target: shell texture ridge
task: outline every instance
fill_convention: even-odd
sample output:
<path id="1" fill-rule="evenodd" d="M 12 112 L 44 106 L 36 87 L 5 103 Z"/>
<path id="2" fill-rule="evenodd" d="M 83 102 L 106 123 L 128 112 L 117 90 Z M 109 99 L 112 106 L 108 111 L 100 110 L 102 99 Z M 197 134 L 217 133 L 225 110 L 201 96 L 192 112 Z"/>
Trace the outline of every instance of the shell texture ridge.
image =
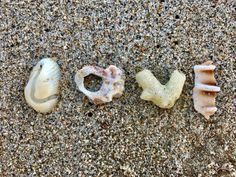
<path id="1" fill-rule="evenodd" d="M 210 116 L 214 114 L 217 110 L 215 103 L 216 94 L 220 91 L 220 87 L 216 86 L 216 80 L 214 76 L 215 65 L 212 65 L 212 61 L 208 61 L 200 65 L 196 65 L 194 66 L 195 80 L 195 85 L 193 91 L 193 96 L 194 106 L 195 110 L 202 114 L 208 120 Z"/>

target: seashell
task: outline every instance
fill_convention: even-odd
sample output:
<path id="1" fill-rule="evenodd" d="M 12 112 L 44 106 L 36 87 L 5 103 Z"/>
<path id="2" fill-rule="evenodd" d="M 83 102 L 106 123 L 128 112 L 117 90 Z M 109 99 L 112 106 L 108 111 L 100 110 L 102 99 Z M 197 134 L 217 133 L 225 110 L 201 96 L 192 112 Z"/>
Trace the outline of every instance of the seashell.
<path id="1" fill-rule="evenodd" d="M 94 104 L 101 104 L 112 101 L 113 96 L 114 97 L 120 97 L 122 94 L 124 90 L 124 78 L 125 78 L 121 70 L 115 66 L 111 65 L 108 68 L 104 69 L 99 67 L 93 66 L 86 66 L 84 67 L 76 73 L 75 77 L 75 81 L 80 91 L 84 93 Z M 98 91 L 94 92 L 92 92 L 86 89 L 84 85 L 84 78 L 91 74 L 93 74 L 103 79 L 103 82 L 101 87 Z"/>
<path id="2" fill-rule="evenodd" d="M 214 77 L 214 75 L 215 65 L 212 65 L 212 61 L 208 61 L 200 65 L 196 65 L 194 66 L 195 80 L 195 85 L 193 90 L 193 94 L 194 108 L 200 113 L 207 119 L 217 111 L 217 107 L 216 109 L 215 104 L 216 93 L 220 91 L 220 87 L 216 86 L 216 81 Z"/>
<path id="3" fill-rule="evenodd" d="M 45 59 L 40 60 L 33 69 L 30 75 L 30 77 L 24 91 L 25 95 L 25 98 L 27 102 L 32 108 L 38 112 L 44 113 L 49 112 L 54 108 L 57 103 L 58 99 L 59 88 L 60 70 L 58 65 L 56 62 L 49 58 L 45 58 Z"/>
<path id="4" fill-rule="evenodd" d="M 142 71 L 136 74 L 136 79 L 139 85 L 142 87 L 143 91 L 140 97 L 144 100 L 151 101 L 158 106 L 162 108 L 169 108 L 173 107 L 177 99 L 179 98 L 183 88 L 184 83 L 186 79 L 185 75 L 182 73 L 176 70 L 171 75 L 170 79 L 166 85 L 162 85 L 155 77 L 151 72 L 151 71 L 145 69 L 145 70 Z"/>

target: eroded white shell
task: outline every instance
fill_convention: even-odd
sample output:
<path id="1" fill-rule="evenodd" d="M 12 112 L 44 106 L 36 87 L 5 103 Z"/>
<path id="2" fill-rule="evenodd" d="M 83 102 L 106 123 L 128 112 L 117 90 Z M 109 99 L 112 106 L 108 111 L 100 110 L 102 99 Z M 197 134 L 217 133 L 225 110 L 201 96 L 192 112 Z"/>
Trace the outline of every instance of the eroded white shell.
<path id="1" fill-rule="evenodd" d="M 145 70 L 142 71 L 136 74 L 136 79 L 139 85 L 142 87 L 143 91 L 140 97 L 144 100 L 151 101 L 158 106 L 162 108 L 169 108 L 173 107 L 177 99 L 179 98 L 183 88 L 186 78 L 184 74 L 176 70 L 171 75 L 170 79 L 166 85 L 162 85 L 151 72 L 151 71 L 145 69 Z"/>
<path id="2" fill-rule="evenodd" d="M 30 75 L 30 77 L 24 91 L 25 95 L 25 98 L 27 102 L 32 108 L 38 112 L 45 113 L 50 112 L 55 106 L 57 104 L 58 98 L 59 89 L 60 71 L 58 64 L 56 62 L 49 58 L 45 58 L 45 59 L 40 60 L 33 69 Z"/>
<path id="3" fill-rule="evenodd" d="M 211 61 L 208 61 L 200 65 L 196 65 L 194 66 L 195 80 L 195 86 L 193 90 L 193 94 L 194 108 L 200 113 L 207 119 L 217 111 L 215 104 L 216 93 L 220 91 L 220 87 L 216 86 L 216 81 L 214 77 L 215 64 L 213 66 Z"/>
<path id="4" fill-rule="evenodd" d="M 86 66 L 84 67 L 76 73 L 75 77 L 75 81 L 80 91 L 84 93 L 94 104 L 101 104 L 112 101 L 113 96 L 114 97 L 120 97 L 122 94 L 124 90 L 124 78 L 125 78 L 121 70 L 115 66 L 111 65 L 108 68 L 104 69 L 99 67 L 93 66 Z M 91 74 L 93 74 L 102 78 L 103 82 L 101 87 L 98 91 L 94 92 L 92 92 L 86 89 L 84 85 L 84 78 Z"/>

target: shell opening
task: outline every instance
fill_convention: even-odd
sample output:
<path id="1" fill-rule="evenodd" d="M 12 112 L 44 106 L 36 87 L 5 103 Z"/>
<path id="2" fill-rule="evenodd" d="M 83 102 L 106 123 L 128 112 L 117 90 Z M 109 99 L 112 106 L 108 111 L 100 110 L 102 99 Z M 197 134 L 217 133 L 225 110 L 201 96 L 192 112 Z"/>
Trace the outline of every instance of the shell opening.
<path id="1" fill-rule="evenodd" d="M 103 80 L 102 78 L 98 76 L 93 74 L 90 74 L 84 78 L 84 85 L 86 89 L 92 92 L 96 92 L 96 91 L 100 90 L 100 89 L 102 85 Z"/>

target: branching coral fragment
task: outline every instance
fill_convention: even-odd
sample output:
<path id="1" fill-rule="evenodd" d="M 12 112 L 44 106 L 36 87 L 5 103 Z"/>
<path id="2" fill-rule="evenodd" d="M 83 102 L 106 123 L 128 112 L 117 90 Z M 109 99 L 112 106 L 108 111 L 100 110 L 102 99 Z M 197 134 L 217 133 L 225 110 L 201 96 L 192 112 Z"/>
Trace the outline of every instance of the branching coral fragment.
<path id="1" fill-rule="evenodd" d="M 141 99 L 149 101 L 151 101 L 158 106 L 162 108 L 170 108 L 174 106 L 175 102 L 179 97 L 182 91 L 184 83 L 186 79 L 185 75 L 182 73 L 176 70 L 171 75 L 170 79 L 166 85 L 162 85 L 155 77 L 151 72 L 151 71 L 144 69 L 146 70 L 140 71 L 142 72 L 137 73 L 136 78 L 137 81 L 141 87 L 142 87 L 143 91 L 141 95 Z"/>

